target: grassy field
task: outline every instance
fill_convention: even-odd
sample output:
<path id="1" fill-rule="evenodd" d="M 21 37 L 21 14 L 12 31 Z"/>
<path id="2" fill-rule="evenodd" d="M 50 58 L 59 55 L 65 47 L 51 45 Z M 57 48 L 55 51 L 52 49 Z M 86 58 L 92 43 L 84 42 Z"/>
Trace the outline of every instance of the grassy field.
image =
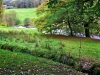
<path id="1" fill-rule="evenodd" d="M 20 19 L 23 24 L 23 20 L 26 18 L 37 18 L 36 14 L 35 13 L 36 8 L 22 8 L 20 9 L 6 9 L 5 12 L 14 11 L 16 11 L 19 19 Z"/>
<path id="2" fill-rule="evenodd" d="M 75 38 L 70 38 L 72 39 L 67 38 L 62 40 L 62 38 L 65 38 L 63 37 L 62 36 L 60 40 L 63 42 L 61 43 L 65 45 L 64 46 L 63 48 L 66 53 L 70 53 L 71 55 L 76 56 L 78 57 L 79 53 L 79 50 L 81 50 L 81 56 L 83 57 L 87 57 L 96 58 L 96 59 L 100 58 L 100 50 L 99 46 L 100 42 L 98 42 L 99 40 L 98 41 L 94 41 L 89 39 L 83 39 L 85 38 L 82 39 L 81 37 L 81 49 L 80 46 L 80 38 L 77 38 L 75 41 Z M 7 12 L 11 10 L 13 10 L 17 12 L 19 17 L 21 20 L 22 21 L 26 18 L 36 18 L 37 17 L 35 13 L 34 13 L 36 8 L 30 8 L 26 9 L 6 9 L 6 13 Z M 33 33 L 38 31 L 34 30 L 28 29 L 23 29 L 19 28 L 19 29 L 8 27 L 10 28 L 6 28 L 0 27 L 0 30 L 3 32 L 2 30 L 7 31 L 8 30 L 12 31 L 11 30 L 13 31 L 16 30 L 20 31 L 18 30 L 28 32 L 30 33 L 32 33 L 35 34 Z M 51 39 L 53 40 L 53 44 L 54 42 L 56 45 L 55 40 Z M 43 39 L 39 39 L 40 41 Z M 32 41 L 34 39 L 33 37 Z M 30 37 L 32 38 L 31 35 Z M 22 37 L 21 39 L 23 39 Z"/>
<path id="3" fill-rule="evenodd" d="M 89 38 L 86 38 L 82 37 L 84 38 L 78 37 L 73 37 L 59 36 L 60 35 L 56 36 L 54 35 L 52 36 L 50 35 L 49 37 L 53 38 L 54 40 L 54 38 L 62 41 L 62 44 L 64 44 L 64 47 L 63 47 L 66 52 L 68 53 L 69 52 L 72 56 L 76 57 L 77 56 L 78 58 L 79 54 L 79 49 L 81 52 L 82 57 L 88 57 L 98 59 L 100 58 L 100 49 L 99 44 L 100 46 L 100 40 L 93 39 Z"/>
<path id="4" fill-rule="evenodd" d="M 40 42 L 38 42 L 40 47 L 42 48 L 42 44 L 44 48 L 45 44 L 46 46 L 45 42 L 46 43 L 45 41 L 48 41 L 48 42 L 47 44 L 51 47 L 49 48 L 54 49 L 54 47 L 56 51 L 56 49 L 58 50 L 61 46 L 62 48 L 66 53 L 70 53 L 72 56 L 77 57 L 78 57 L 79 53 L 79 49 L 81 52 L 81 56 L 84 57 L 88 57 L 98 59 L 100 58 L 100 49 L 99 44 L 100 46 L 100 40 L 96 40 L 89 38 L 82 38 L 74 37 L 58 36 L 59 37 L 55 36 L 57 37 L 51 35 L 48 37 L 51 39 L 49 40 L 47 38 L 43 39 L 43 37 L 39 36 L 37 36 L 38 31 L 33 29 L 27 28 L 22 29 L 24 28 L 17 28 L 7 27 L 3 28 L 5 27 L 0 27 L 0 33 L 2 33 L 8 40 L 8 38 L 13 39 L 17 39 L 15 38 L 19 39 L 23 39 L 23 41 L 27 41 L 25 39 L 32 41 L 33 44 L 37 42 L 33 42 L 38 40 Z M 80 46 L 80 39 L 81 41 L 81 49 Z M 53 37 L 54 38 L 51 38 L 49 37 Z M 34 34 L 35 33 L 37 34 Z M 56 39 L 57 38 L 59 39 Z M 53 42 L 50 42 L 51 41 Z"/>
<path id="5" fill-rule="evenodd" d="M 0 32 L 5 32 L 5 33 L 10 31 L 14 31 L 19 32 L 23 31 L 23 32 L 31 34 L 38 33 L 37 29 L 27 28 L 20 28 L 8 27 L 0 26 Z"/>
<path id="6" fill-rule="evenodd" d="M 57 35 L 42 35 L 36 32 L 38 31 L 34 30 L 26 29 L 21 29 L 17 28 L 15 29 L 11 27 L 7 28 L 5 28 L 1 27 L 0 30 L 0 48 L 4 50 L 15 52 L 21 53 L 28 54 L 31 56 L 40 57 L 44 58 L 58 62 L 69 65 L 76 69 L 78 64 L 75 63 L 79 63 L 78 62 L 77 58 L 79 58 L 79 49 L 80 51 L 80 57 L 83 58 L 81 59 L 86 58 L 90 60 L 93 60 L 93 64 L 91 62 L 92 67 L 94 62 L 97 63 L 97 62 L 100 63 L 100 46 L 99 48 L 100 44 L 100 40 L 96 40 L 89 38 L 70 37 L 63 36 Z M 98 72 L 93 72 L 94 74 L 92 75 L 99 75 L 100 71 L 100 70 L 98 71 L 97 70 L 100 69 L 100 68 L 100 67 L 96 66 L 96 70 L 93 67 L 92 71 L 96 71 Z M 84 61 L 87 63 L 88 63 L 91 61 L 81 60 Z M 80 44 L 80 39 L 81 41 L 81 47 Z M 20 61 L 19 59 L 17 62 Z M 98 60 L 96 61 L 94 61 L 94 60 Z M 0 62 L 1 64 L 3 63 L 1 62 Z M 84 70 L 85 69 L 81 68 L 82 69 Z M 79 69 L 80 71 L 80 68 L 78 68 Z M 6 51 L 2 51 L 4 52 Z M 3 53 L 5 54 L 7 53 Z"/>

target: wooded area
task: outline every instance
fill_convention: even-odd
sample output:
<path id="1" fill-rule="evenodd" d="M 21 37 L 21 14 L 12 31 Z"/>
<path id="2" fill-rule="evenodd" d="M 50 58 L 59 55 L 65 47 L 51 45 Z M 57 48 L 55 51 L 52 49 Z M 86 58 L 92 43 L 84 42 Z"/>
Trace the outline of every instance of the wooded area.
<path id="1" fill-rule="evenodd" d="M 37 9 L 37 14 L 41 16 L 41 17 L 38 18 L 35 22 L 36 26 L 38 27 L 40 31 L 44 31 L 45 30 L 48 34 L 48 32 L 52 34 L 58 33 L 56 31 L 56 29 L 60 29 L 66 31 L 66 33 L 70 32 L 69 33 L 68 35 L 73 36 L 78 34 L 76 33 L 84 34 L 83 36 L 85 35 L 87 37 L 91 37 L 89 36 L 93 34 L 100 35 L 99 28 L 100 30 L 100 22 L 99 24 L 100 18 L 100 10 L 99 12 L 100 8 L 100 0 L 49 0 L 49 1 L 42 3 Z M 54 30 L 54 32 L 51 31 Z"/>

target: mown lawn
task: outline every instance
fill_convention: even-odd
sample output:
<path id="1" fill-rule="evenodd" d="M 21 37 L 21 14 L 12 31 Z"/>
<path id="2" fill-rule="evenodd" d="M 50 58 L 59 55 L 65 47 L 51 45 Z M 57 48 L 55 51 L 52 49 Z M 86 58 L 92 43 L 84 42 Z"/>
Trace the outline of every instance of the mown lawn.
<path id="1" fill-rule="evenodd" d="M 20 19 L 23 24 L 23 20 L 26 18 L 37 18 L 37 16 L 35 12 L 36 8 L 21 8 L 19 9 L 6 9 L 5 12 L 14 11 L 16 11 L 19 19 Z"/>

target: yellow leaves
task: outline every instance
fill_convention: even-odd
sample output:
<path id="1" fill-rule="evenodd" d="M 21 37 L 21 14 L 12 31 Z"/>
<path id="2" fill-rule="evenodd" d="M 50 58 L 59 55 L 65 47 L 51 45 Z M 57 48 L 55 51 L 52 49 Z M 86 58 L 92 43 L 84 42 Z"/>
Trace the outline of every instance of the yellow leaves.
<path id="1" fill-rule="evenodd" d="M 44 10 L 46 6 L 46 2 L 44 2 L 39 6 L 38 7 L 36 10 L 36 14 L 39 15 L 43 12 L 46 10 Z"/>
<path id="2" fill-rule="evenodd" d="M 32 18 L 33 19 L 29 19 L 30 26 L 31 24 L 33 27 L 34 23 L 34 19 Z"/>
<path id="3" fill-rule="evenodd" d="M 42 17 L 35 19 L 34 23 L 35 23 L 36 28 L 39 28 L 37 29 L 42 30 L 45 26 L 46 24 L 47 26 L 47 19 L 46 21 L 47 17 L 47 16 L 43 17 Z"/>
<path id="4" fill-rule="evenodd" d="M 3 11 L 3 5 L 2 7 L 3 3 L 3 0 L 0 0 L 0 17 Z"/>
<path id="5" fill-rule="evenodd" d="M 6 22 L 2 22 L 2 24 L 0 21 L 0 26 L 8 26 Z"/>
<path id="6" fill-rule="evenodd" d="M 37 28 L 41 30 L 42 29 L 44 28 L 47 23 L 45 22 L 40 22 L 42 23 L 38 25 Z"/>

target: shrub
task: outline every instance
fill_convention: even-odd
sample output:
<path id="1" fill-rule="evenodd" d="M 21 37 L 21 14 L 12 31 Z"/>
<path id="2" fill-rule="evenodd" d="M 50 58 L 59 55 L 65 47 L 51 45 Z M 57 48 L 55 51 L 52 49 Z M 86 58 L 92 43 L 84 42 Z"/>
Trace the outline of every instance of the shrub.
<path id="1" fill-rule="evenodd" d="M 29 19 L 29 22 L 31 26 L 34 26 L 34 19 Z"/>
<path id="2" fill-rule="evenodd" d="M 100 75 L 100 68 L 98 67 L 96 67 L 93 72 L 94 75 Z"/>
<path id="3" fill-rule="evenodd" d="M 24 26 L 27 27 L 30 25 L 29 20 L 29 18 L 25 18 L 24 21 Z"/>
<path id="4" fill-rule="evenodd" d="M 22 22 L 17 18 L 16 18 L 15 23 L 15 25 L 18 25 Z"/>
<path id="5" fill-rule="evenodd" d="M 94 75 L 100 75 L 100 64 L 95 62 L 95 63 L 92 64 L 92 66 L 91 70 L 93 74 Z"/>
<path id="6" fill-rule="evenodd" d="M 9 26 L 12 26 L 19 23 L 19 19 L 18 19 L 16 11 L 10 11 L 6 13 L 5 13 L 3 17 L 3 21 L 7 23 L 6 24 Z"/>
<path id="7" fill-rule="evenodd" d="M 6 22 L 0 22 L 0 26 L 7 26 Z"/>
<path id="8" fill-rule="evenodd" d="M 34 27 L 34 19 L 26 18 L 24 20 L 24 26 L 27 27 Z"/>

